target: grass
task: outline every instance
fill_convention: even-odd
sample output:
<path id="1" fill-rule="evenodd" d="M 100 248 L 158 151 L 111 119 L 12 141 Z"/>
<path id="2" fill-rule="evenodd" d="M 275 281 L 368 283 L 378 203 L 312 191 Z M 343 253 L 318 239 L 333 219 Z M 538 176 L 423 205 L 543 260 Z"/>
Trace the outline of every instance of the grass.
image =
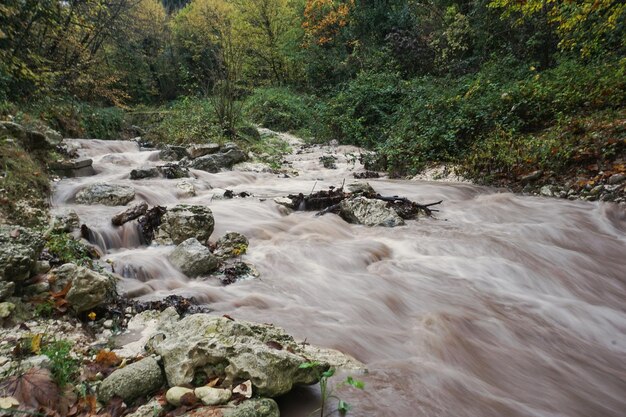
<path id="1" fill-rule="evenodd" d="M 66 340 L 54 340 L 49 342 L 42 348 L 41 352 L 51 360 L 51 372 L 55 381 L 61 388 L 74 381 L 74 379 L 79 370 L 79 361 L 71 357 L 72 343 Z"/>
<path id="2" fill-rule="evenodd" d="M 16 143 L 8 138 L 0 138 L 0 213 L 7 221 L 27 226 L 37 226 L 42 224 L 46 221 L 44 213 L 47 207 L 47 202 L 50 192 L 50 183 L 45 167 L 39 158 L 25 151 Z"/>

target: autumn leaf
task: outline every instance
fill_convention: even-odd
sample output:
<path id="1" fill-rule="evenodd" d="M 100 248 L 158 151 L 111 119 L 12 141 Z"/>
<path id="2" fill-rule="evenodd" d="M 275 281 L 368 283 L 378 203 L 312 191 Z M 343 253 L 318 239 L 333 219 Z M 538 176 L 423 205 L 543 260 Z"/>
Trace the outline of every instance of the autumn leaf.
<path id="1" fill-rule="evenodd" d="M 36 354 L 40 354 L 41 352 L 41 343 L 43 334 L 39 333 L 32 338 L 31 343 L 31 352 Z"/>
<path id="2" fill-rule="evenodd" d="M 24 374 L 10 377 L 0 383 L 0 395 L 14 398 L 19 404 L 18 410 L 39 410 L 40 408 L 57 409 L 61 395 L 60 389 L 54 381 L 50 372 L 46 369 L 32 368 Z"/>
<path id="3" fill-rule="evenodd" d="M 116 366 L 120 364 L 122 360 L 112 351 L 100 350 L 96 356 L 95 362 L 101 365 L 110 367 L 112 366 Z"/>

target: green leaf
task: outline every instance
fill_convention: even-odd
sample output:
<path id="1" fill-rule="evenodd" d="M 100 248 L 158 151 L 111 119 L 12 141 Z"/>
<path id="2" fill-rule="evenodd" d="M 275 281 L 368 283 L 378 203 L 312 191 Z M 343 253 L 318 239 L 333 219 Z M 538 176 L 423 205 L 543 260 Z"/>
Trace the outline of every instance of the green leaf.
<path id="1" fill-rule="evenodd" d="M 351 408 L 350 404 L 349 404 L 343 400 L 339 400 L 338 405 L 338 410 L 341 415 L 345 415 Z"/>
<path id="2" fill-rule="evenodd" d="M 333 376 L 335 372 L 335 370 L 334 368 L 330 368 L 330 369 L 322 373 L 322 377 L 327 378 L 329 378 Z"/>
<path id="3" fill-rule="evenodd" d="M 299 369 L 306 369 L 316 367 L 320 365 L 320 363 L 316 361 L 308 361 L 310 362 L 305 362 L 299 365 Z"/>
<path id="4" fill-rule="evenodd" d="M 354 387 L 361 390 L 365 388 L 365 385 L 363 381 L 354 379 L 352 376 L 348 376 L 346 379 L 345 383 Z"/>

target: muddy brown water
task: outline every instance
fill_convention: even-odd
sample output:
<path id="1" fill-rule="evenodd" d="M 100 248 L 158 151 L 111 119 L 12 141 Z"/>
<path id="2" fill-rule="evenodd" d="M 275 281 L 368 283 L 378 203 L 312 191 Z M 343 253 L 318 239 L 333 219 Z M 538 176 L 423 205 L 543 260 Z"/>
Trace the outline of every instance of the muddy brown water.
<path id="1" fill-rule="evenodd" d="M 214 174 L 192 170 L 197 197 L 182 197 L 175 180 L 153 179 L 130 181 L 128 172 L 136 166 L 159 164 L 157 151 L 140 151 L 133 142 L 75 140 L 81 154 L 93 158 L 97 176 L 62 180 L 56 184 L 53 200 L 56 212 L 74 208 L 83 222 L 96 231 L 104 254 L 125 277 L 119 289 L 130 296 L 148 299 L 173 294 L 192 296 L 214 309 L 216 314 L 279 325 L 297 338 L 346 352 L 367 364 L 370 373 L 357 376 L 367 384 L 364 391 L 340 387 L 335 392 L 353 406 L 354 416 L 582 416 L 626 416 L 626 212 L 617 205 L 521 196 L 466 184 L 387 180 L 368 180 L 380 194 L 404 196 L 422 203 L 444 200 L 437 218 L 423 218 L 392 229 L 349 225 L 333 214 L 315 218 L 313 213 L 290 213 L 273 202 L 272 197 L 340 185 L 363 167 L 350 161 L 355 148 L 306 148 L 287 157 L 299 175 L 284 179 L 277 174 L 237 171 Z M 250 249 L 244 259 L 256 265 L 262 277 L 224 287 L 213 280 L 189 280 L 168 263 L 166 257 L 173 247 L 142 247 L 133 223 L 114 229 L 109 220 L 121 207 L 74 205 L 73 196 L 86 185 L 98 181 L 132 185 L 136 190 L 136 201 L 145 200 L 151 205 L 173 205 L 180 202 L 209 205 L 217 223 L 212 240 L 229 231 L 241 232 L 250 238 Z M 304 416 L 317 400 L 315 389 L 300 389 L 281 401 L 284 416 Z M 337 170 L 324 169 L 318 161 L 320 154 L 335 153 L 339 158 Z M 218 199 L 224 188 L 252 193 L 251 198 Z"/>

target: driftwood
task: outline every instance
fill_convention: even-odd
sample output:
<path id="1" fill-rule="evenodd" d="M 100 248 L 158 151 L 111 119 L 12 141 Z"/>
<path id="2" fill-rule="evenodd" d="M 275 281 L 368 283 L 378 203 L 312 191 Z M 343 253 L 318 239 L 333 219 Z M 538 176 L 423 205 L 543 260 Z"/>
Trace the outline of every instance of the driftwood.
<path id="1" fill-rule="evenodd" d="M 327 213 L 338 213 L 342 201 L 352 197 L 361 196 L 372 199 L 377 199 L 387 202 L 389 207 L 393 208 L 397 212 L 399 216 L 406 220 L 416 218 L 420 212 L 430 217 L 431 215 L 439 210 L 431 208 L 442 203 L 442 201 L 426 204 L 420 204 L 412 201 L 404 197 L 394 196 L 383 196 L 375 192 L 369 185 L 361 190 L 354 192 L 345 192 L 343 186 L 337 188 L 331 187 L 327 190 L 323 190 L 315 192 L 312 190 L 310 194 L 306 195 L 302 193 L 289 195 L 287 196 L 291 201 L 290 208 L 296 211 L 318 211 L 317 215 L 323 215 Z"/>

